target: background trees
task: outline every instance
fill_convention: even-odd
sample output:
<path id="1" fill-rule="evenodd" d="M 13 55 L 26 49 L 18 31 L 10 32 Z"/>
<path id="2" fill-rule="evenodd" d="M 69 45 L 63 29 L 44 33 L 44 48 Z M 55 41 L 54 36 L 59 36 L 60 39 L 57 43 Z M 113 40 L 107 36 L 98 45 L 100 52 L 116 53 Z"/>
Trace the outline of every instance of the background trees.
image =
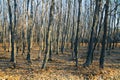
<path id="1" fill-rule="evenodd" d="M 1 20 L 0 26 L 2 30 L 1 31 L 2 34 L 0 36 L 2 37 L 1 40 L 3 44 L 5 52 L 8 49 L 11 53 L 11 59 L 15 64 L 16 62 L 15 60 L 17 52 L 19 54 L 21 49 L 24 55 L 28 61 L 29 62 L 31 62 L 31 52 L 35 44 L 38 44 L 39 48 L 38 58 L 39 57 L 41 57 L 40 54 L 43 53 L 45 54 L 43 61 L 42 68 L 45 68 L 45 65 L 48 60 L 52 60 L 52 54 L 56 53 L 57 54 L 63 54 L 68 50 L 70 51 L 73 61 L 75 57 L 76 62 L 76 66 L 78 65 L 79 53 L 81 47 L 85 47 L 86 46 L 88 47 L 86 61 L 84 65 L 85 67 L 90 66 L 94 59 L 94 51 L 97 47 L 101 48 L 100 60 L 100 67 L 103 68 L 103 65 L 105 53 L 105 49 L 109 48 L 109 52 L 111 51 L 110 50 L 115 48 L 120 40 L 120 4 L 119 0 L 103 1 L 105 0 L 69 0 L 40 0 L 42 1 L 36 0 L 1 0 L 0 3 L 1 8 L 0 9 L 0 22 Z M 86 43 L 88 44 L 84 46 L 84 45 L 80 46 L 80 43 Z M 9 42 L 10 48 L 5 45 Z M 27 50 L 27 54 L 26 56 L 26 52 Z"/>

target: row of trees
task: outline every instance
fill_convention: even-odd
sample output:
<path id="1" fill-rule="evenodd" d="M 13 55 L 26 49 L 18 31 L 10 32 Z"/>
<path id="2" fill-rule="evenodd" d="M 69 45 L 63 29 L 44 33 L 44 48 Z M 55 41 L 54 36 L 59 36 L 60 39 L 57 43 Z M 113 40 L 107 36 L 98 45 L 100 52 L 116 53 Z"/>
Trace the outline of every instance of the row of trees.
<path id="1" fill-rule="evenodd" d="M 71 50 L 71 55 L 73 60 L 74 58 L 76 62 L 76 66 L 78 66 L 78 50 L 80 46 L 79 43 L 88 43 L 88 48 L 86 62 L 84 63 L 84 67 L 88 67 L 93 61 L 93 54 L 96 47 L 101 45 L 100 64 L 100 68 L 103 68 L 104 66 L 105 49 L 108 48 L 110 53 L 112 48 L 116 47 L 115 46 L 115 42 L 117 44 L 120 40 L 120 20 L 119 22 L 120 16 L 120 1 L 118 0 L 113 0 L 115 1 L 109 0 L 89 0 L 91 1 L 85 0 L 33 0 L 1 0 L 0 3 L 1 8 L 0 9 L 0 16 L 2 31 L 2 40 L 4 49 L 6 52 L 6 43 L 9 43 L 9 51 L 11 51 L 11 59 L 10 61 L 14 62 L 14 67 L 16 63 L 16 56 L 18 53 L 20 47 L 23 55 L 25 53 L 25 49 L 27 46 L 27 54 L 26 58 L 28 62 L 31 62 L 31 50 L 34 43 L 38 43 L 40 50 L 38 54 L 38 59 L 43 51 L 45 55 L 43 60 L 42 69 L 44 69 L 48 60 L 52 60 L 52 55 L 54 50 L 58 55 L 60 52 L 63 54 L 65 49 L 68 48 Z M 72 45 L 71 46 L 67 45 L 68 43 Z"/>

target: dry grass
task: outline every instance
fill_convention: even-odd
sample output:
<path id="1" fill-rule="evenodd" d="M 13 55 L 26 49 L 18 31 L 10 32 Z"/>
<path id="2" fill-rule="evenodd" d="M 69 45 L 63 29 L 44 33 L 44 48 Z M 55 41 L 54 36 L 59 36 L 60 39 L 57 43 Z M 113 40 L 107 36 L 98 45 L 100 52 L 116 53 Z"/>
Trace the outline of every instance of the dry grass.
<path id="1" fill-rule="evenodd" d="M 19 53 L 17 57 L 17 62 L 15 70 L 12 66 L 12 63 L 9 62 L 10 57 L 10 53 L 8 52 L 4 54 L 3 53 L 3 52 L 0 53 L 0 80 L 119 80 L 120 78 L 120 53 L 119 55 L 120 50 L 118 49 L 112 50 L 112 54 L 110 55 L 106 55 L 105 60 L 105 69 L 100 71 L 98 61 L 99 57 L 99 53 L 97 50 L 95 53 L 94 61 L 92 65 L 88 68 L 83 68 L 82 64 L 86 61 L 85 60 L 86 54 L 85 54 L 87 49 L 85 48 L 81 48 L 79 51 L 79 66 L 78 68 L 74 66 L 75 64 L 75 62 L 71 60 L 71 54 L 70 50 L 66 50 L 65 54 L 58 53 L 60 54 L 58 55 L 57 56 L 54 52 L 53 55 L 52 61 L 47 63 L 47 65 L 46 69 L 42 70 L 41 69 L 42 62 L 44 55 L 44 53 L 42 53 L 41 61 L 40 59 L 38 62 L 37 57 L 37 55 L 39 51 L 37 50 L 39 49 L 38 47 L 34 45 L 34 47 L 32 50 L 31 54 L 32 64 L 28 64 L 26 60 L 25 61 L 26 54 L 22 56 L 20 50 Z M 1 47 L 0 50 L 0 51 L 3 51 Z"/>

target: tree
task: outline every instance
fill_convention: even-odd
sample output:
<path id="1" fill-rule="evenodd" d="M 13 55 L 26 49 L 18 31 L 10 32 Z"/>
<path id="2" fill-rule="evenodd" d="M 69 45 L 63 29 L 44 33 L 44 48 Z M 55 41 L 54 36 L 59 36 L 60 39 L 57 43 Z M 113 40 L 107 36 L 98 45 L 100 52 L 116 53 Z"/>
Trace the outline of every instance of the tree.
<path id="1" fill-rule="evenodd" d="M 102 42 L 102 46 L 100 58 L 99 62 L 100 64 L 100 68 L 104 68 L 104 62 L 105 52 L 106 38 L 107 34 L 108 22 L 108 16 L 109 4 L 109 0 L 106 0 L 105 8 L 105 12 L 104 25 L 103 23 L 104 27 L 104 30 Z"/>
<path id="2" fill-rule="evenodd" d="M 78 6 L 79 4 L 78 9 L 78 14 L 77 25 L 76 38 L 75 36 L 74 49 L 75 55 L 76 65 L 77 68 L 78 64 L 78 49 L 77 51 L 79 42 L 78 38 L 79 28 L 80 18 L 81 10 L 80 9 L 81 5 L 80 7 L 82 0 L 78 0 Z"/>
<path id="3" fill-rule="evenodd" d="M 94 35 L 93 37 L 94 33 L 94 30 L 97 25 L 98 25 L 99 17 L 99 11 L 100 7 L 99 9 L 101 2 L 101 0 L 96 0 L 95 12 L 94 13 L 93 21 L 91 29 L 90 41 L 89 41 L 87 55 L 86 62 L 84 63 L 84 67 L 86 67 L 90 65 L 92 63 L 93 59 L 93 55 L 92 51 L 93 47 L 93 44 L 94 40 L 93 42 Z"/>
<path id="4" fill-rule="evenodd" d="M 4 53 L 6 53 L 6 27 L 5 24 L 6 18 L 5 14 L 6 16 L 5 11 L 5 6 L 4 5 L 5 1 L 3 0 L 2 1 L 2 26 L 3 34 L 2 32 L 3 40 L 2 38 L 3 44 L 4 45 L 2 45 L 4 49 Z"/>
<path id="5" fill-rule="evenodd" d="M 57 40 L 56 38 L 57 45 L 57 49 L 56 54 L 60 53 L 59 52 L 59 47 L 60 35 L 60 28 L 61 24 L 62 20 L 61 22 L 62 12 L 62 0 L 60 2 L 60 7 L 58 15 L 59 15 L 57 27 Z"/>
<path id="6" fill-rule="evenodd" d="M 74 50 L 73 52 L 74 44 L 74 37 L 75 31 L 74 33 L 75 23 L 75 12 L 76 4 L 76 0 L 74 0 L 74 4 L 73 13 L 73 24 L 72 28 L 73 26 L 72 31 L 71 41 L 71 45 L 72 53 L 71 51 L 72 55 L 72 59 L 74 59 Z"/>
<path id="7" fill-rule="evenodd" d="M 16 23 L 16 8 L 17 4 L 16 6 L 16 0 L 14 0 L 14 25 L 13 27 L 12 18 L 12 13 L 11 9 L 10 0 L 7 0 L 8 4 L 8 9 L 9 15 L 10 25 L 9 25 L 11 33 L 11 49 L 12 49 L 11 53 L 11 57 L 10 61 L 13 62 L 14 62 L 14 66 L 15 68 L 16 61 L 15 56 L 16 58 L 15 53 L 16 55 L 15 51 L 14 40 L 15 35 L 14 37 L 15 34 L 14 31 L 15 31 Z"/>
<path id="8" fill-rule="evenodd" d="M 49 52 L 50 38 L 50 29 L 53 19 L 53 14 L 54 4 L 54 0 L 51 0 L 50 11 L 49 15 L 49 19 L 47 31 L 46 36 L 46 45 L 45 54 L 42 66 L 42 70 L 43 69 L 47 66 L 46 65 L 48 58 Z"/>

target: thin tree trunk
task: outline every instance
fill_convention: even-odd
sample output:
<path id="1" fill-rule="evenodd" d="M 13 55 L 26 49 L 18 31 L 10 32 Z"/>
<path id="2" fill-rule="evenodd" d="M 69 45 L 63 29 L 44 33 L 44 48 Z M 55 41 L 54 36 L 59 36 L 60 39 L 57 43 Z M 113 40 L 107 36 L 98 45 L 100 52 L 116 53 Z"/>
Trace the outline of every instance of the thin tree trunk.
<path id="1" fill-rule="evenodd" d="M 22 56 L 25 52 L 25 33 L 23 29 L 22 30 Z"/>
<path id="2" fill-rule="evenodd" d="M 75 16 L 74 18 L 75 14 L 75 10 L 76 0 L 74 0 L 74 4 L 73 15 L 73 26 L 72 30 L 71 43 L 71 47 L 72 53 L 71 51 L 72 55 L 72 59 L 74 59 L 74 49 L 73 51 L 74 45 L 74 37 L 75 31 L 74 33 L 75 21 Z"/>
<path id="3" fill-rule="evenodd" d="M 50 36 L 50 27 L 53 20 L 53 16 L 54 4 L 54 0 L 51 0 L 51 4 L 50 8 L 49 19 L 47 31 L 46 38 L 46 47 L 44 59 L 42 65 L 41 69 L 42 68 L 43 70 L 46 66 L 46 64 L 48 60 L 49 51 L 50 39 L 49 40 Z"/>
<path id="4" fill-rule="evenodd" d="M 75 38 L 74 47 L 75 57 L 76 63 L 76 67 L 78 67 L 78 49 L 77 51 L 79 42 L 78 38 L 79 28 L 80 18 L 81 10 L 80 9 L 82 0 L 78 0 L 78 5 L 79 3 L 78 9 L 78 13 L 77 26 L 76 37 Z"/>

